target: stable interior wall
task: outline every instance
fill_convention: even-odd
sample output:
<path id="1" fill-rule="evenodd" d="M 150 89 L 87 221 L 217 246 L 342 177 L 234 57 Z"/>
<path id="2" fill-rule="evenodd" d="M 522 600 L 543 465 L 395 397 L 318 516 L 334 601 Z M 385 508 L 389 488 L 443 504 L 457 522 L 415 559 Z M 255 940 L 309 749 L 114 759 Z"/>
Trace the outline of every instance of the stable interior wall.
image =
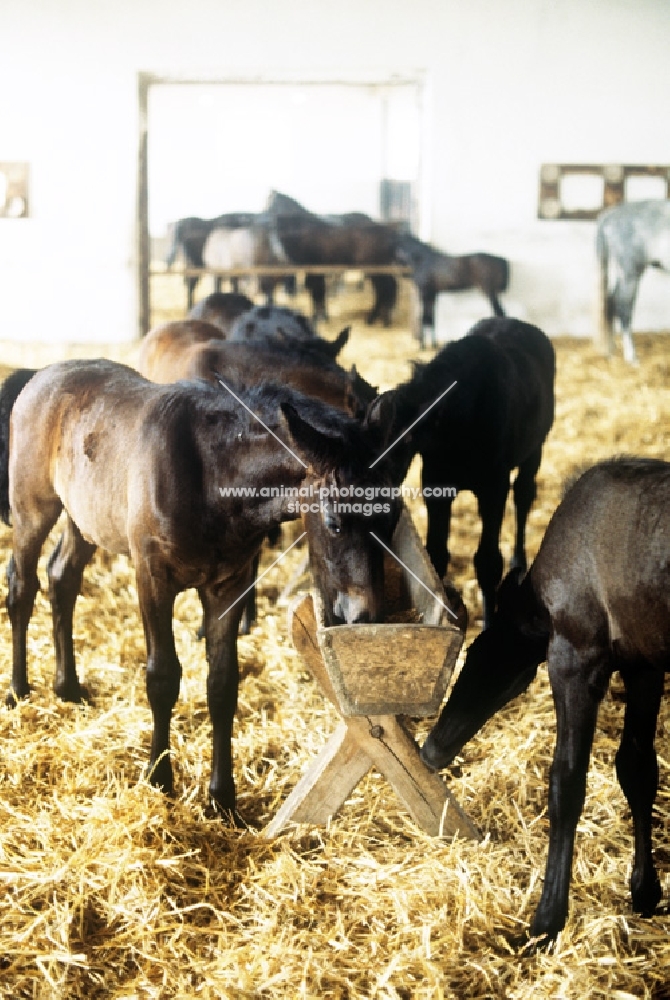
<path id="1" fill-rule="evenodd" d="M 506 301 L 509 311 L 524 315 L 553 334 L 591 334 L 595 290 L 594 225 L 537 219 L 538 173 L 543 162 L 664 163 L 670 158 L 663 122 L 670 99 L 667 53 L 670 40 L 670 6 L 662 0 L 512 0 L 502 6 L 494 0 L 419 0 L 410 6 L 400 0 L 342 0 L 337 6 L 290 0 L 280 6 L 257 0 L 195 0 L 188 6 L 160 1 L 85 0 L 4 0 L 0 52 L 0 161 L 27 161 L 30 166 L 30 218 L 0 220 L 0 340 L 111 343 L 130 340 L 138 335 L 137 175 L 139 150 L 138 75 L 142 72 L 193 78 L 389 79 L 394 73 L 424 80 L 424 129 L 421 140 L 421 234 L 452 253 L 481 249 L 510 257 L 513 279 Z M 636 328 L 667 328 L 669 292 L 661 274 L 644 279 L 635 321 Z M 447 306 L 454 316 L 473 307 L 475 293 L 450 297 Z M 268 190 L 275 185 L 271 150 L 267 158 Z M 234 133 L 230 133 L 230 156 L 237 155 Z"/>

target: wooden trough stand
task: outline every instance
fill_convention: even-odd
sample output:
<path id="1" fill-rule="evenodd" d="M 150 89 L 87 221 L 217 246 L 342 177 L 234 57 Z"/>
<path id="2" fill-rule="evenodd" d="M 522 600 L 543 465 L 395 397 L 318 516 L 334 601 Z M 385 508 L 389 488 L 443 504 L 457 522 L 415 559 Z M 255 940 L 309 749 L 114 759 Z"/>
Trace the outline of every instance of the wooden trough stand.
<path id="1" fill-rule="evenodd" d="M 416 742 L 404 725 L 401 716 L 422 717 L 437 715 L 464 638 L 466 621 L 457 621 L 407 510 L 403 510 L 391 544 L 395 556 L 387 555 L 385 567 L 385 592 L 389 623 L 325 627 L 317 595 L 301 595 L 289 610 L 289 629 L 294 643 L 325 694 L 343 716 L 335 732 L 265 830 L 266 836 L 277 836 L 290 822 L 325 825 L 339 810 L 371 766 L 385 776 L 417 824 L 430 835 L 451 837 L 455 834 L 480 839 L 479 832 L 448 789 L 442 778 L 423 763 Z"/>

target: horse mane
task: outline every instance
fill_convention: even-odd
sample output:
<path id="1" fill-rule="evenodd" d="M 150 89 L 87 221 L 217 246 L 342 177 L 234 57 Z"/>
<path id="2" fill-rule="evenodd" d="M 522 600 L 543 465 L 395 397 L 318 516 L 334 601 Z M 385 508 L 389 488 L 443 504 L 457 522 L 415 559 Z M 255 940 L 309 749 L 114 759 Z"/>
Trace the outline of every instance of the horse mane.
<path id="1" fill-rule="evenodd" d="M 300 418 L 312 426 L 322 438 L 322 447 L 326 450 L 320 455 L 325 464 L 336 463 L 340 468 L 345 479 L 355 478 L 358 484 L 379 483 L 381 468 L 377 467 L 375 472 L 370 471 L 370 465 L 383 450 L 381 436 L 363 426 L 361 422 L 315 397 L 309 396 L 292 387 L 274 382 L 266 383 L 242 389 L 240 398 L 274 430 L 273 419 L 282 430 L 277 432 L 284 441 L 284 426 L 277 420 L 277 416 L 287 404 L 297 412 Z"/>
<path id="2" fill-rule="evenodd" d="M 612 478 L 624 482 L 639 483 L 641 477 L 647 475 L 656 477 L 661 469 L 665 467 L 670 477 L 670 464 L 660 459 L 642 456 L 617 455 L 599 462 L 595 465 L 587 462 L 574 467 L 570 474 L 566 477 L 562 485 L 561 500 L 563 500 L 581 478 L 587 473 L 596 468 L 603 468 L 607 470 Z"/>
<path id="3" fill-rule="evenodd" d="M 392 390 L 395 397 L 397 419 L 400 424 L 433 403 L 454 381 L 466 383 L 472 389 L 479 385 L 490 369 L 492 356 L 498 353 L 498 347 L 488 338 L 477 335 L 469 335 L 461 339 L 448 343 L 427 363 L 415 363 L 412 377 Z M 469 394 L 474 400 L 474 391 Z"/>

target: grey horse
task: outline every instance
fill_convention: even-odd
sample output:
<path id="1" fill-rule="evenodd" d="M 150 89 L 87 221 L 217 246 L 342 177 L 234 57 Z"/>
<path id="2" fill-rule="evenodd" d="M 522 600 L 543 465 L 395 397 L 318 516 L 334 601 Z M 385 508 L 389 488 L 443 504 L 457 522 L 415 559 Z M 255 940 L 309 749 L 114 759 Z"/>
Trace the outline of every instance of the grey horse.
<path id="1" fill-rule="evenodd" d="M 621 204 L 606 210 L 597 219 L 596 247 L 599 264 L 600 296 L 600 332 L 603 344 L 608 354 L 612 353 L 614 341 L 613 322 L 616 318 L 621 326 L 624 359 L 633 365 L 638 362 L 631 330 L 632 315 L 640 280 L 646 267 L 650 266 L 670 271 L 670 200 L 648 200 Z"/>

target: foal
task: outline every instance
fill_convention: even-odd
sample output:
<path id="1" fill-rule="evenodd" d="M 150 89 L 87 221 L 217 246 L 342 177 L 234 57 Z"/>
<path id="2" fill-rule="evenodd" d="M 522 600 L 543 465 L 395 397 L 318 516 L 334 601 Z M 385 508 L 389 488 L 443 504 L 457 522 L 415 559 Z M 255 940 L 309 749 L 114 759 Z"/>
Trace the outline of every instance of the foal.
<path id="1" fill-rule="evenodd" d="M 627 692 L 623 732 L 616 758 L 616 773 L 633 815 L 635 847 L 631 889 L 634 911 L 650 917 L 662 895 L 653 860 L 651 831 L 658 776 L 654 737 L 666 671 L 670 670 L 670 464 L 649 459 L 626 458 L 604 462 L 587 471 L 568 492 L 551 519 L 535 562 L 519 587 L 511 575 L 500 589 L 499 609 L 490 628 L 475 638 L 451 695 L 421 751 L 425 762 L 435 768 L 445 768 L 490 717 L 529 686 L 540 663 L 547 659 L 556 712 L 557 737 L 549 784 L 549 847 L 543 891 L 531 927 L 531 936 L 554 938 L 566 923 L 575 831 L 584 804 L 587 772 L 599 705 L 614 671 L 619 671 Z"/>
<path id="2" fill-rule="evenodd" d="M 374 438 L 341 412 L 287 388 L 270 385 L 230 393 L 204 383 L 153 384 L 122 364 L 100 360 L 60 362 L 34 374 L 12 409 L 9 466 L 9 497 L 14 527 L 13 555 L 8 572 L 8 610 L 13 632 L 13 668 L 9 704 L 29 693 L 26 664 L 26 632 L 38 586 L 36 568 L 42 545 L 62 510 L 67 514 L 65 529 L 48 566 L 56 658 L 55 690 L 60 697 L 75 702 L 83 697 L 74 662 L 72 617 L 84 570 L 97 546 L 132 557 L 147 647 L 147 691 L 154 722 L 149 769 L 152 782 L 169 792 L 173 784 L 169 747 L 170 718 L 179 692 L 181 669 L 174 646 L 172 614 L 175 597 L 181 591 L 195 586 L 204 605 L 208 673 L 207 692 L 213 731 L 211 798 L 219 809 L 235 813 L 235 793 L 231 756 L 231 736 L 238 688 L 237 635 L 243 596 L 253 581 L 253 561 L 268 530 L 298 515 L 289 492 L 302 486 L 316 490 L 357 484 L 387 484 L 385 472 L 367 471 L 377 450 Z M 383 552 L 370 531 L 389 541 L 395 520 L 392 509 L 373 519 L 333 513 L 330 505 L 315 503 L 304 519 L 315 585 L 323 596 L 328 624 L 376 620 L 381 613 L 383 590 Z M 254 492 L 244 499 L 229 494 L 237 486 Z"/>
<path id="3" fill-rule="evenodd" d="M 449 562 L 448 543 L 453 496 L 444 487 L 472 491 L 477 498 L 482 527 L 480 542 L 473 561 L 482 594 L 484 626 L 489 625 L 495 604 L 495 590 L 502 576 L 503 560 L 498 541 L 513 469 L 518 469 L 513 488 L 516 511 L 516 534 L 512 566 L 525 570 L 525 523 L 536 493 L 535 478 L 540 465 L 543 444 L 553 422 L 555 358 L 551 342 L 539 328 L 518 320 L 495 317 L 478 322 L 464 338 L 447 344 L 427 365 L 417 365 L 413 379 L 380 396 L 372 406 L 367 418 L 370 425 L 379 420 L 388 430 L 389 454 L 398 483 L 404 479 L 414 454 L 422 456 L 422 480 L 428 520 L 426 548 L 438 574 L 443 578 Z"/>

